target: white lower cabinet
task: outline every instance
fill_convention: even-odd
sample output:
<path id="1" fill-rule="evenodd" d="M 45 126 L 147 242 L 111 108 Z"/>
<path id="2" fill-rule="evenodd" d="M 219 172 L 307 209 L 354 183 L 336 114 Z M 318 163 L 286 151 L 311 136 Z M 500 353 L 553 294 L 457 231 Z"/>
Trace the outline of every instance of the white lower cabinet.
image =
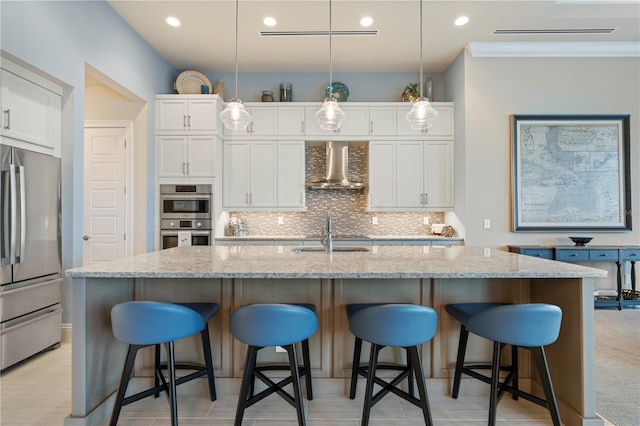
<path id="1" fill-rule="evenodd" d="M 369 207 L 374 210 L 405 210 L 444 209 L 453 207 L 453 140 L 445 141 L 371 141 L 370 148 Z"/>
<path id="2" fill-rule="evenodd" d="M 216 135 L 210 135 L 188 136 L 182 135 L 165 135 L 156 137 L 159 153 L 158 177 L 165 178 L 182 178 L 191 177 L 195 178 L 206 177 L 215 177 L 215 153 Z"/>

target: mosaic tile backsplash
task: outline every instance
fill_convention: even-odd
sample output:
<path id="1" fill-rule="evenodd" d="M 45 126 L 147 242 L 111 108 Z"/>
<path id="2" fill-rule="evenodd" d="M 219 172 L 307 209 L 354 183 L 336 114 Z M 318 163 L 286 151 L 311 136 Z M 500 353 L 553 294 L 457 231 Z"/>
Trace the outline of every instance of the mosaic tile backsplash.
<path id="1" fill-rule="evenodd" d="M 334 235 L 431 235 L 431 223 L 444 223 L 444 212 L 367 212 L 367 190 L 341 190 L 306 190 L 307 212 L 229 212 L 229 217 L 246 220 L 249 235 L 266 235 L 283 236 L 318 235 L 325 222 L 326 209 L 331 209 Z M 348 178 L 352 181 L 366 182 L 368 178 L 367 144 L 354 143 L 349 146 L 349 159 Z M 326 150 L 324 145 L 314 145 L 306 146 L 306 181 L 314 181 L 324 179 L 326 171 Z M 423 217 L 429 217 L 429 225 L 423 225 Z M 283 217 L 283 225 L 278 224 L 278 217 Z M 373 217 L 377 218 L 378 224 L 372 225 Z"/>

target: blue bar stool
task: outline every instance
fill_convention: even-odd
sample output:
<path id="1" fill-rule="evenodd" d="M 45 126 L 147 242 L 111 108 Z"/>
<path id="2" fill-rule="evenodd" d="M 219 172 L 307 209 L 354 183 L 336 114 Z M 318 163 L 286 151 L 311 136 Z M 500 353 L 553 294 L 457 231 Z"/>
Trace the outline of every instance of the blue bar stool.
<path id="1" fill-rule="evenodd" d="M 492 363 L 482 363 L 466 364 L 464 363 L 469 334 L 467 326 L 470 317 L 487 309 L 499 306 L 509 305 L 505 303 L 462 303 L 460 304 L 451 304 L 446 306 L 446 311 L 452 316 L 461 324 L 456 366 L 452 391 L 452 397 L 457 400 L 461 384 L 461 378 L 463 373 L 472 377 L 490 384 L 492 379 L 474 370 L 491 370 L 493 367 Z M 518 367 L 517 346 L 511 345 L 511 365 L 500 365 L 500 369 L 509 372 L 504 381 L 506 383 L 510 383 L 513 388 L 518 389 Z M 517 401 L 517 394 L 513 392 L 512 398 Z"/>
<path id="2" fill-rule="evenodd" d="M 559 335 L 562 316 L 562 311 L 558 306 L 547 304 L 520 304 L 488 307 L 470 315 L 465 321 L 465 327 L 469 332 L 488 339 L 494 342 L 491 378 L 477 374 L 481 380 L 490 382 L 491 387 L 489 417 L 488 425 L 495 425 L 497 413 L 497 405 L 502 395 L 506 391 L 549 409 L 554 426 L 562 425 L 545 354 L 544 347 L 555 342 Z M 537 368 L 546 400 L 511 386 L 508 378 L 503 382 L 499 382 L 500 361 L 501 349 L 507 344 L 513 347 L 521 347 L 530 350 Z M 447 305 L 448 312 L 463 310 L 469 311 L 474 304 Z M 459 366 L 457 362 L 456 371 Z"/>
<path id="3" fill-rule="evenodd" d="M 193 310 L 201 316 L 205 324 L 204 329 L 200 332 L 205 364 L 201 365 L 195 363 L 175 362 L 175 369 L 179 369 L 196 370 L 188 375 L 181 377 L 176 380 L 176 385 L 178 385 L 206 375 L 208 384 L 211 401 L 215 401 L 217 398 L 214 379 L 214 374 L 213 363 L 211 353 L 210 338 L 208 324 L 209 320 L 215 316 L 220 310 L 220 305 L 217 303 L 197 302 L 199 303 L 177 303 L 177 305 L 183 306 Z M 154 375 L 154 385 L 159 388 L 161 380 L 165 384 L 160 370 L 168 368 L 166 363 L 161 363 L 160 356 L 160 344 L 155 344 L 155 369 L 161 373 Z M 159 391 L 154 395 L 159 398 Z"/>
<path id="4" fill-rule="evenodd" d="M 435 334 L 437 323 L 437 314 L 432 308 L 420 305 L 406 304 L 383 304 L 362 309 L 352 315 L 349 321 L 349 329 L 356 337 L 371 343 L 371 349 L 365 397 L 361 425 L 366 426 L 369 422 L 371 408 L 385 396 L 388 392 L 392 392 L 422 409 L 426 425 L 432 426 L 432 421 L 423 371 L 419 353 L 419 345 L 431 340 Z M 376 376 L 377 364 L 379 351 L 386 346 L 406 348 L 408 355 L 408 364 L 405 370 L 391 382 L 387 382 Z M 396 387 L 408 374 L 411 369 L 417 381 L 419 399 Z M 383 386 L 381 390 L 373 394 L 374 383 Z"/>
<path id="5" fill-rule="evenodd" d="M 303 365 L 299 367 L 299 376 L 305 378 L 305 385 L 308 400 L 312 400 L 313 396 L 311 370 L 310 358 L 309 339 L 304 339 L 301 343 L 303 359 Z M 264 371 L 281 371 L 290 369 L 290 365 L 272 364 L 255 365 L 255 371 L 263 372 Z M 304 307 L 316 314 L 317 309 L 315 304 L 299 303 L 292 304 L 295 305 Z M 253 398 L 255 390 L 255 382 L 256 376 L 252 381 L 249 395 Z M 293 380 L 291 376 L 280 383 L 283 387 L 288 384 Z"/>
<path id="6" fill-rule="evenodd" d="M 178 425 L 174 348 L 174 341 L 187 337 L 202 331 L 206 327 L 202 316 L 187 307 L 169 303 L 146 301 L 133 301 L 115 305 L 111 311 L 112 330 L 116 339 L 129 344 L 128 350 L 110 421 L 111 426 L 116 426 L 122 406 L 126 405 L 156 393 L 160 390 L 167 390 L 171 408 L 171 425 Z M 127 388 L 133 368 L 137 351 L 147 346 L 161 344 L 165 344 L 168 362 L 169 382 L 165 385 L 146 390 L 125 398 Z"/>
<path id="7" fill-rule="evenodd" d="M 246 360 L 235 420 L 235 426 L 241 426 L 245 409 L 275 392 L 297 409 L 298 425 L 305 425 L 304 411 L 300 381 L 300 371 L 295 344 L 307 339 L 317 331 L 318 323 L 316 314 L 311 310 L 303 306 L 286 304 L 254 304 L 240 307 L 232 313 L 230 321 L 230 329 L 235 338 L 248 345 Z M 257 354 L 260 349 L 275 346 L 281 346 L 288 352 L 291 377 L 275 383 L 260 371 L 256 371 Z M 269 387 L 255 395 L 251 395 L 252 383 L 257 377 Z M 291 382 L 293 386 L 293 396 L 283 390 L 283 386 Z"/>
<path id="8" fill-rule="evenodd" d="M 356 395 L 358 376 L 368 377 L 368 364 L 361 364 L 362 339 L 356 336 L 354 344 L 354 349 L 351 374 L 350 389 L 349 395 L 350 399 L 355 399 Z M 351 317 L 357 312 L 363 309 L 374 306 L 380 306 L 387 303 L 359 303 L 355 304 L 350 304 L 346 305 L 346 310 L 347 318 L 350 322 Z M 377 363 L 377 369 L 407 371 L 408 366 L 388 363 Z M 413 396 L 414 392 L 413 374 L 410 368 L 408 370 L 408 393 Z M 410 363 L 410 357 L 407 351 L 407 362 Z"/>

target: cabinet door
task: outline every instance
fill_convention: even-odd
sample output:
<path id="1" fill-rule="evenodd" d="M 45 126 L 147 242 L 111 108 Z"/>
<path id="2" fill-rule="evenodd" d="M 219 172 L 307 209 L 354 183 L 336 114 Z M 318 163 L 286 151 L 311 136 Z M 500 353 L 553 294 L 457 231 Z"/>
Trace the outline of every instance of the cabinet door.
<path id="1" fill-rule="evenodd" d="M 423 141 L 399 141 L 397 144 L 397 183 L 396 187 L 397 195 L 397 207 L 404 208 L 421 208 L 423 199 L 423 189 L 424 175 L 423 160 L 424 156 L 423 151 Z"/>
<path id="2" fill-rule="evenodd" d="M 7 137 L 53 149 L 60 146 L 61 140 L 61 96 L 17 75 L 1 69 L 1 88 L 0 97 L 2 117 L 0 134 Z"/>
<path id="3" fill-rule="evenodd" d="M 305 123 L 306 135 L 311 136 L 335 136 L 337 133 L 333 131 L 325 130 L 321 129 L 315 118 L 315 114 L 321 107 L 320 103 L 318 106 L 309 107 L 305 107 Z"/>
<path id="4" fill-rule="evenodd" d="M 434 208 L 453 207 L 453 141 L 430 141 L 425 143 L 424 148 L 425 155 L 424 164 L 424 187 L 425 207 Z"/>
<path id="5" fill-rule="evenodd" d="M 304 107 L 296 107 L 282 106 L 278 108 L 278 135 L 283 136 L 300 136 L 305 134 L 305 111 Z"/>
<path id="6" fill-rule="evenodd" d="M 215 151 L 216 135 L 204 135 L 202 136 L 189 136 L 188 153 L 187 173 L 189 177 L 215 177 L 215 163 L 214 159 L 215 155 Z"/>
<path id="7" fill-rule="evenodd" d="M 273 207 L 277 206 L 277 147 L 275 141 L 251 141 L 250 176 L 251 186 L 249 202 L 251 207 Z"/>
<path id="8" fill-rule="evenodd" d="M 182 178 L 186 175 L 187 161 L 187 150 L 188 136 L 157 136 L 157 142 L 159 153 L 158 177 L 178 177 Z"/>
<path id="9" fill-rule="evenodd" d="M 371 207 L 386 208 L 391 208 L 396 207 L 396 143 L 393 141 L 371 141 L 369 147 L 369 199 Z"/>
<path id="10" fill-rule="evenodd" d="M 183 132 L 187 130 L 188 114 L 188 102 L 184 99 L 164 99 L 156 101 L 156 131 L 178 131 Z"/>
<path id="11" fill-rule="evenodd" d="M 396 107 L 369 107 L 370 130 L 370 134 L 378 136 L 391 136 L 396 135 Z"/>
<path id="12" fill-rule="evenodd" d="M 213 99 L 194 99 L 188 101 L 188 115 L 187 120 L 188 130 L 191 132 L 216 132 L 217 112 L 217 101 Z"/>
<path id="13" fill-rule="evenodd" d="M 264 107 L 260 106 L 254 106 L 250 108 L 251 119 L 250 130 L 251 136 L 276 136 L 278 133 L 278 109 L 273 106 Z"/>
<path id="14" fill-rule="evenodd" d="M 370 126 L 369 115 L 369 107 L 364 107 L 340 106 L 345 113 L 345 119 L 341 127 L 337 133 L 341 136 L 354 136 L 369 135 Z"/>
<path id="15" fill-rule="evenodd" d="M 223 165 L 223 207 L 247 207 L 249 204 L 250 180 L 250 141 L 225 141 L 223 147 L 223 154 L 224 158 Z"/>
<path id="16" fill-rule="evenodd" d="M 304 207 L 305 203 L 305 146 L 304 141 L 280 141 L 278 144 L 278 170 L 277 174 L 278 190 L 278 207 Z"/>
<path id="17" fill-rule="evenodd" d="M 429 137 L 434 136 L 440 137 L 447 136 L 453 136 L 453 107 L 449 106 L 437 106 L 433 107 L 438 111 L 439 116 L 433 123 L 432 127 L 429 129 L 424 131 L 411 129 L 410 125 L 405 116 L 410 110 L 412 106 L 408 105 L 408 106 L 397 107 L 397 134 L 400 135 Z"/>

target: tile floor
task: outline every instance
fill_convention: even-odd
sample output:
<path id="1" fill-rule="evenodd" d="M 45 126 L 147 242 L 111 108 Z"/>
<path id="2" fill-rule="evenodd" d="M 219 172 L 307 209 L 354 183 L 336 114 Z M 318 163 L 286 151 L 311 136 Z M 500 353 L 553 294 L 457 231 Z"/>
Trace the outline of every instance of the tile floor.
<path id="1" fill-rule="evenodd" d="M 36 357 L 25 365 L 8 371 L 0 377 L 0 426 L 63 426 L 64 418 L 70 413 L 71 345 L 63 343 L 60 348 Z M 204 381 L 193 385 L 202 387 L 202 393 L 185 388 L 192 385 L 188 383 L 179 388 L 178 411 L 181 425 L 223 426 L 232 425 L 237 401 L 234 395 L 221 395 L 216 402 L 209 401 Z M 456 401 L 447 396 L 429 396 L 435 426 L 486 426 L 488 399 L 483 397 L 461 397 Z M 324 396 L 318 395 L 311 401 L 305 401 L 306 414 L 309 426 L 359 426 L 362 406 L 362 398 L 351 400 L 347 397 Z M 393 395 L 387 395 L 372 411 L 371 426 L 415 426 L 424 424 L 418 408 Z M 123 408 L 118 424 L 122 426 L 170 426 L 168 403 L 163 397 L 142 400 Z M 247 410 L 243 425 L 256 426 L 285 426 L 297 424 L 294 409 L 275 394 Z M 505 396 L 499 406 L 498 425 L 534 426 L 551 425 L 548 412 L 543 408 L 524 400 L 514 401 Z M 605 425 L 614 425 L 605 421 Z"/>

